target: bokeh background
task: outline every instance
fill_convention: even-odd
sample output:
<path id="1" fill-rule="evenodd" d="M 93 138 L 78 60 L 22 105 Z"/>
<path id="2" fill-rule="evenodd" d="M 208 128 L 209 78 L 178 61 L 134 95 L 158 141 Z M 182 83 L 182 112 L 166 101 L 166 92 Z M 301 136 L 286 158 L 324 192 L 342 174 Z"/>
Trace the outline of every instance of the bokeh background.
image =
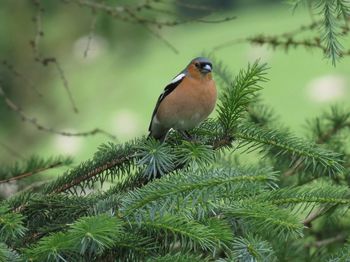
<path id="1" fill-rule="evenodd" d="M 212 20 L 234 16 L 238 18 L 222 23 L 208 23 L 194 22 L 156 29 L 164 39 L 172 44 L 178 52 L 174 52 L 165 42 L 141 25 L 118 21 L 103 13 L 95 13 L 87 8 L 64 1 L 41 1 L 45 9 L 42 18 L 42 28 L 44 35 L 40 41 L 40 50 L 44 57 L 55 57 L 60 63 L 79 112 L 74 112 L 59 74 L 53 65 L 44 66 L 34 62 L 30 41 L 35 37 L 35 20 L 36 8 L 32 1 L 14 0 L 1 0 L 0 5 L 0 59 L 13 66 L 12 72 L 6 64 L 0 63 L 0 78 L 7 95 L 29 116 L 34 117 L 43 125 L 65 131 L 78 132 L 101 128 L 115 135 L 119 143 L 146 134 L 151 114 L 158 96 L 168 82 L 193 58 L 212 51 L 216 46 L 230 41 L 260 34 L 277 34 L 292 30 L 311 22 L 307 8 L 298 8 L 294 13 L 284 1 L 233 1 L 225 0 L 187 1 L 167 3 L 165 8 L 181 17 L 193 18 L 207 12 L 206 8 L 190 8 L 187 4 L 216 8 L 215 12 L 205 19 Z M 350 57 L 345 57 L 334 68 L 319 50 L 291 49 L 287 51 L 241 42 L 214 51 L 214 55 L 226 65 L 234 74 L 256 59 L 267 62 L 270 68 L 267 81 L 262 92 L 262 100 L 272 107 L 284 124 L 300 135 L 304 135 L 305 120 L 317 115 L 334 103 L 350 104 Z M 108 142 L 110 138 L 101 134 L 85 137 L 67 137 L 39 131 L 32 124 L 22 121 L 16 112 L 8 110 L 3 100 L 0 101 L 0 165 L 6 165 L 18 159 L 11 150 L 25 157 L 35 154 L 41 156 L 60 155 L 72 155 L 77 163 L 92 156 L 100 144 Z M 141 1 L 109 1 L 104 2 L 132 5 Z M 162 11 L 148 15 L 162 18 Z M 91 41 L 87 56 L 84 55 L 90 37 Z M 34 86 L 44 96 L 40 97 L 33 91 Z M 21 77 L 15 76 L 14 71 L 21 73 Z"/>

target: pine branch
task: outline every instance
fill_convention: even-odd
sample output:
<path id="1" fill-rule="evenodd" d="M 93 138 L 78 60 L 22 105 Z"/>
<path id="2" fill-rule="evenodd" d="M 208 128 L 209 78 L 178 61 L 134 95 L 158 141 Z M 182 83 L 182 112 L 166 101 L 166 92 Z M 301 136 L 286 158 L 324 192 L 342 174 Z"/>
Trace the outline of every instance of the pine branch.
<path id="1" fill-rule="evenodd" d="M 349 244 L 345 244 L 341 249 L 336 252 L 336 254 L 332 254 L 331 256 L 328 256 L 326 261 L 329 262 L 343 262 L 347 261 L 350 256 L 350 248 Z"/>
<path id="2" fill-rule="evenodd" d="M 190 220 L 180 215 L 172 215 L 168 214 L 163 216 L 157 216 L 153 218 L 143 220 L 141 223 L 129 221 L 132 226 L 138 226 L 142 229 L 150 232 L 150 234 L 163 235 L 163 240 L 166 246 L 179 241 L 182 250 L 195 250 L 199 248 L 213 252 L 217 249 L 222 248 L 227 248 L 232 240 L 232 234 L 229 225 L 223 221 L 215 219 L 209 220 L 207 224 L 200 223 L 194 220 Z"/>
<path id="3" fill-rule="evenodd" d="M 159 202 L 162 203 L 162 201 L 173 196 L 178 196 L 172 201 L 167 201 L 176 205 L 181 195 L 181 201 L 186 199 L 195 192 L 200 196 L 201 192 L 206 195 L 210 194 L 213 202 L 215 198 L 215 192 L 220 191 L 221 193 L 230 191 L 241 190 L 244 185 L 248 186 L 252 184 L 259 183 L 265 184 L 270 186 L 273 185 L 277 174 L 268 170 L 258 170 L 220 169 L 208 170 L 206 173 L 193 172 L 186 174 L 179 173 L 164 177 L 149 184 L 139 189 L 132 191 L 123 199 L 121 211 L 124 216 L 134 215 L 136 210 L 145 207 L 150 204 Z M 203 204 L 208 201 L 206 197 L 202 197 Z M 187 199 L 193 204 L 193 198 Z M 156 210 L 161 211 L 163 209 L 158 207 Z"/>
<path id="4" fill-rule="evenodd" d="M 10 211 L 9 207 L 5 205 L 1 205 L 0 208 L 0 242 L 4 242 L 9 243 L 10 240 L 15 240 L 24 236 L 24 235 L 27 230 L 24 226 L 23 219 L 24 221 L 24 217 L 20 214 L 10 212 Z"/>
<path id="5" fill-rule="evenodd" d="M 103 253 L 105 250 L 114 246 L 116 241 L 119 240 L 123 230 L 123 223 L 118 218 L 105 215 L 100 215 L 98 216 L 81 218 L 71 225 L 69 230 L 64 233 L 60 232 L 44 237 L 39 240 L 38 244 L 31 248 L 27 248 L 25 251 L 26 256 L 36 261 L 65 261 L 69 259 L 74 261 L 80 257 L 92 258 Z"/>
<path id="6" fill-rule="evenodd" d="M 280 209 L 275 206 L 250 200 L 246 201 L 232 203 L 230 207 L 222 207 L 222 211 L 225 216 L 237 219 L 242 227 L 247 227 L 248 232 L 252 232 L 256 234 L 263 235 L 271 239 L 277 238 L 283 240 L 290 238 L 298 238 L 303 236 L 302 230 L 303 226 L 297 217 L 292 215 L 291 213 L 284 209 Z"/>
<path id="7" fill-rule="evenodd" d="M 292 136 L 288 133 L 284 132 L 284 133 L 274 130 L 264 129 L 249 123 L 245 123 L 237 126 L 237 131 L 234 135 L 240 140 L 240 147 L 246 147 L 246 151 L 250 151 L 264 148 L 265 152 L 272 152 L 276 158 L 277 156 L 282 159 L 282 156 L 289 160 L 290 165 L 294 165 L 298 159 L 303 165 L 304 170 L 308 170 L 314 173 L 319 172 L 319 175 L 326 174 L 333 176 L 340 174 L 344 169 L 341 163 L 340 154 L 323 149 L 301 139 Z"/>
<path id="8" fill-rule="evenodd" d="M 246 261 L 260 261 L 265 262 L 272 261 L 275 259 L 273 250 L 271 246 L 268 242 L 261 239 L 257 237 L 252 236 L 251 234 L 246 237 L 236 237 L 233 242 L 232 253 L 232 257 L 229 261 L 237 261 L 241 262 Z"/>
<path id="9" fill-rule="evenodd" d="M 237 125 L 237 121 L 242 115 L 246 110 L 248 106 L 252 101 L 256 95 L 257 91 L 261 90 L 260 82 L 266 82 L 265 74 L 267 69 L 266 64 L 259 65 L 257 61 L 253 64 L 248 66 L 246 70 L 241 70 L 234 80 L 231 86 L 225 88 L 223 93 L 220 98 L 220 102 L 218 106 L 218 121 L 222 127 L 225 135 L 231 136 L 233 131 Z"/>
<path id="10" fill-rule="evenodd" d="M 338 106 L 332 106 L 330 110 L 325 112 L 320 116 L 307 122 L 308 126 L 311 131 L 314 141 L 318 144 L 322 144 L 329 143 L 335 136 L 345 129 L 350 129 L 350 112 Z M 298 159 L 289 169 L 284 172 L 283 176 L 289 176 L 293 175 L 297 172 L 303 168 L 302 159 Z"/>
<path id="11" fill-rule="evenodd" d="M 178 252 L 180 253 L 172 254 L 173 253 L 164 255 L 166 256 L 161 256 L 153 257 L 147 260 L 147 262 L 207 262 L 211 260 L 204 258 L 200 255 L 195 255 L 190 253 Z"/>
<path id="12" fill-rule="evenodd" d="M 343 17 L 345 25 L 348 26 L 348 21 L 350 17 L 350 5 L 349 1 L 345 0 L 336 0 L 336 9 L 337 13 L 341 15 Z"/>
<path id="13" fill-rule="evenodd" d="M 303 207 L 305 209 L 311 207 L 313 208 L 316 205 L 322 205 L 323 208 L 327 206 L 342 205 L 348 206 L 350 203 L 350 190 L 345 186 L 340 186 L 324 184 L 314 184 L 310 185 L 289 188 L 287 187 L 280 189 L 275 190 L 263 195 L 262 198 L 276 205 L 280 205 L 292 207 L 297 207 L 299 211 Z"/>
<path id="14" fill-rule="evenodd" d="M 21 261 L 20 256 L 17 252 L 11 249 L 4 243 L 0 242 L 0 261 L 6 262 L 9 261 L 13 262 L 17 262 Z"/>
<path id="15" fill-rule="evenodd" d="M 171 147 L 171 146 L 165 143 L 160 143 L 153 139 L 149 139 L 143 144 L 139 148 L 139 152 L 135 155 L 140 158 L 137 165 L 144 166 L 144 175 L 149 179 L 159 177 L 175 169 L 175 156 Z"/>
<path id="16" fill-rule="evenodd" d="M 4 167 L 0 168 L 0 177 L 5 179 L 0 180 L 0 184 L 22 179 L 47 170 L 62 166 L 70 165 L 74 161 L 69 157 L 58 157 L 54 158 L 42 159 L 36 156 L 32 156 L 23 163 L 23 160 L 21 163 L 17 162 L 12 166 Z"/>
<path id="17" fill-rule="evenodd" d="M 331 59 L 333 65 L 335 66 L 338 59 L 343 51 L 343 48 L 338 40 L 339 36 L 339 27 L 337 23 L 337 5 L 338 3 L 332 0 L 320 0 L 317 6 L 321 11 L 323 16 L 322 19 L 322 28 L 323 32 L 322 41 L 325 46 L 326 57 Z"/>
<path id="18" fill-rule="evenodd" d="M 134 162 L 135 158 L 135 146 L 139 143 L 137 140 L 120 146 L 111 143 L 107 145 L 102 145 L 99 150 L 92 159 L 80 164 L 79 166 L 67 172 L 57 179 L 46 186 L 42 191 L 45 194 L 50 194 L 64 192 L 72 189 L 75 190 L 79 187 L 83 189 L 82 185 L 89 187 L 93 186 L 94 182 L 99 181 L 102 183 L 110 174 L 111 178 L 115 176 L 120 176 L 125 173 L 129 173 L 131 166 Z"/>

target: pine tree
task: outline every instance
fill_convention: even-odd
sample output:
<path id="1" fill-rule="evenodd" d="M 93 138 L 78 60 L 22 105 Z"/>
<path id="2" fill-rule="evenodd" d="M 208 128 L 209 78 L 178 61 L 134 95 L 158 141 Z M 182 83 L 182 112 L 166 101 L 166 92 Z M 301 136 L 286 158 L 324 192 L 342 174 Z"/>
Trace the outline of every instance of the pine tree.
<path id="1" fill-rule="evenodd" d="M 309 138 L 297 138 L 285 128 L 279 129 L 277 119 L 272 110 L 262 102 L 258 95 L 263 86 L 267 85 L 267 65 L 257 62 L 249 65 L 234 77 L 218 62 L 214 62 L 221 93 L 217 109 L 217 117 L 209 119 L 190 132 L 193 139 L 186 140 L 174 130 L 163 144 L 143 137 L 122 144 L 109 143 L 101 146 L 92 158 L 70 169 L 56 179 L 38 187 L 25 188 L 18 194 L 0 203 L 0 261 L 273 261 L 348 261 L 350 249 L 346 242 L 350 232 L 347 209 L 350 203 L 349 177 L 350 171 L 350 155 L 347 144 L 350 127 L 350 110 L 337 106 L 308 122 Z M 71 159 L 53 158 L 45 160 L 36 158 L 24 163 L 0 170 L 0 178 L 6 181 L 23 178 L 14 175 L 20 173 L 33 174 L 43 169 L 62 163 L 71 164 Z M 102 187 L 105 181 L 112 182 L 111 188 Z"/>

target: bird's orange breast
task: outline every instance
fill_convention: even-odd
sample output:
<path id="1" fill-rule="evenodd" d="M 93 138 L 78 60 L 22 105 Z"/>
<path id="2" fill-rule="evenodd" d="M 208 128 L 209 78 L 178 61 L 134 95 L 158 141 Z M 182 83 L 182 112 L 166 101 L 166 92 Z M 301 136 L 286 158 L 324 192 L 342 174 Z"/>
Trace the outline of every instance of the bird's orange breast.
<path id="1" fill-rule="evenodd" d="M 164 98 L 157 111 L 157 119 L 166 127 L 185 130 L 193 128 L 209 116 L 216 104 L 217 94 L 215 83 L 211 76 L 207 76 L 202 78 L 186 77 L 183 80 L 168 96 Z"/>

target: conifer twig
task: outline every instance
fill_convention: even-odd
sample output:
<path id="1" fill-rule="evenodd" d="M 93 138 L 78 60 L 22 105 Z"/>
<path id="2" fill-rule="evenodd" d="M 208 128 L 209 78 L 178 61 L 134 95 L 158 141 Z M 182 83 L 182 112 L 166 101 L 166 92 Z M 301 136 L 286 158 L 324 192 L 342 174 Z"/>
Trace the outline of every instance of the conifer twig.
<path id="1" fill-rule="evenodd" d="M 124 157 L 115 159 L 104 164 L 88 172 L 84 175 L 74 179 L 60 187 L 56 188 L 52 193 L 52 194 L 56 193 L 60 193 L 70 189 L 71 188 L 87 180 L 92 178 L 97 175 L 105 171 L 121 164 L 127 161 L 129 161 L 131 156 L 126 156 Z"/>
<path id="2" fill-rule="evenodd" d="M 0 184 L 9 182 L 22 179 L 39 173 L 47 170 L 55 168 L 62 165 L 64 163 L 62 162 L 56 162 L 58 163 L 53 163 L 45 167 L 42 167 L 32 171 L 17 175 L 13 177 L 7 179 L 1 180 L 0 179 Z"/>
<path id="3" fill-rule="evenodd" d="M 346 239 L 347 235 L 343 233 L 340 233 L 335 236 L 330 238 L 320 240 L 309 244 L 305 246 L 308 247 L 315 247 L 319 248 L 322 247 L 327 246 L 336 242 L 343 241 Z"/>

